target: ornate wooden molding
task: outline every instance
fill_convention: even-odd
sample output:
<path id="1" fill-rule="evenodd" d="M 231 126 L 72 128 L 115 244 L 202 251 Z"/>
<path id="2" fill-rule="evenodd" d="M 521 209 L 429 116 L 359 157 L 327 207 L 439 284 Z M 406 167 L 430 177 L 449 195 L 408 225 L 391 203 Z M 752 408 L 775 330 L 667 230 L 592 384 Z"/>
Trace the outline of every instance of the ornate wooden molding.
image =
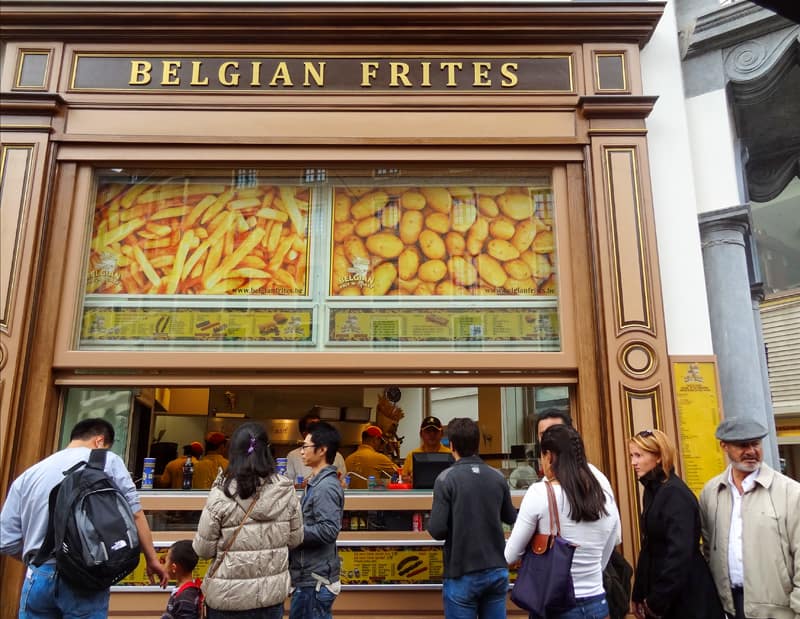
<path id="1" fill-rule="evenodd" d="M 585 118 L 607 118 L 644 119 L 648 117 L 658 99 L 657 96 L 606 95 L 605 95 L 583 96 L 579 101 L 578 108 Z"/>
<path id="2" fill-rule="evenodd" d="M 138 40 L 151 42 L 220 41 L 287 43 L 291 42 L 366 43 L 462 41 L 471 45 L 497 42 L 529 44 L 533 41 L 611 40 L 646 45 L 663 11 L 666 2 L 623 2 L 583 3 L 545 2 L 520 5 L 483 3 L 458 5 L 439 3 L 424 5 L 375 4 L 365 5 L 354 2 L 339 4 L 250 4 L 210 0 L 147 2 L 137 0 L 97 4 L 71 0 L 34 3 L 9 0 L 4 2 L 2 38 L 23 40 L 106 41 Z"/>

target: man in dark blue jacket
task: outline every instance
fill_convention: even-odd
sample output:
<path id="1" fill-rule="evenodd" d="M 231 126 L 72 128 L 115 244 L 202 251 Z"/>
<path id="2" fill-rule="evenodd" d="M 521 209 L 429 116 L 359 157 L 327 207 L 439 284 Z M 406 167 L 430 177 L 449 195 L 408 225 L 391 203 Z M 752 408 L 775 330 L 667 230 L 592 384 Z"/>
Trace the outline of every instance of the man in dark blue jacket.
<path id="1" fill-rule="evenodd" d="M 320 422 L 312 425 L 301 446 L 303 464 L 311 468 L 311 475 L 306 486 L 302 502 L 304 537 L 302 544 L 290 552 L 290 569 L 293 591 L 290 607 L 290 619 L 326 619 L 332 617 L 331 608 L 341 588 L 340 577 L 340 564 L 336 544 L 341 525 L 344 501 L 344 495 L 334 462 L 341 440 L 338 431 L 328 423 Z"/>
<path id="2" fill-rule="evenodd" d="M 477 454 L 480 435 L 478 423 L 468 418 L 455 418 L 448 424 L 447 433 L 456 463 L 438 476 L 434 485 L 432 510 L 427 530 L 434 539 L 445 539 L 443 600 L 446 619 L 497 619 L 506 617 L 506 597 L 509 583 L 507 566 L 504 556 L 505 538 L 502 523 L 513 524 L 516 519 L 516 511 L 512 504 L 508 485 L 500 472 L 485 464 Z"/>

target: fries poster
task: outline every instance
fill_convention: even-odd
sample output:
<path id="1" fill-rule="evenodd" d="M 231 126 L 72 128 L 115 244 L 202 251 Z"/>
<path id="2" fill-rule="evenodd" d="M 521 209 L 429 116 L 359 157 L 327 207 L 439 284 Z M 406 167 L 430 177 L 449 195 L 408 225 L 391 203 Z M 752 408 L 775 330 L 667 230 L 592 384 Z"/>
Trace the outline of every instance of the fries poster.
<path id="1" fill-rule="evenodd" d="M 101 179 L 96 198 L 86 289 L 87 294 L 149 295 L 260 295 L 307 296 L 310 189 L 303 186 L 261 184 L 257 182 L 233 183 L 227 180 L 187 178 L 177 180 L 123 182 Z"/>
<path id="2" fill-rule="evenodd" d="M 407 187 L 335 187 L 332 220 L 332 242 L 330 294 L 336 296 L 361 296 L 380 297 L 391 295 L 436 296 L 503 296 L 524 297 L 553 296 L 557 294 L 552 194 L 550 189 L 521 186 L 411 186 Z"/>
<path id="3" fill-rule="evenodd" d="M 425 343 L 460 342 L 491 343 L 538 342 L 543 349 L 559 350 L 559 321 L 557 307 L 535 308 L 501 308 L 484 306 L 479 309 L 417 308 L 334 308 L 330 312 L 329 339 L 336 342 L 384 341 Z"/>

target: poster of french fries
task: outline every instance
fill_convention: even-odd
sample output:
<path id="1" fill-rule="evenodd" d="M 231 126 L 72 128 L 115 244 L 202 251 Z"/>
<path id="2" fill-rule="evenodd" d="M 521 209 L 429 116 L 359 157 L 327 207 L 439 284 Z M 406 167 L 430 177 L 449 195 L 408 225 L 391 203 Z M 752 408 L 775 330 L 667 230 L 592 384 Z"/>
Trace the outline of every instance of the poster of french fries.
<path id="1" fill-rule="evenodd" d="M 240 184 L 226 180 L 192 178 L 148 179 L 132 182 L 101 178 L 96 197 L 86 288 L 87 294 L 150 295 L 269 295 L 298 297 L 307 296 L 311 190 L 304 186 L 251 183 Z"/>
<path id="2" fill-rule="evenodd" d="M 341 580 L 343 584 L 410 584 L 441 583 L 443 576 L 442 546 L 430 546 L 416 545 L 412 546 L 344 546 L 339 548 L 341 563 Z"/>
<path id="3" fill-rule="evenodd" d="M 522 186 L 471 186 L 335 187 L 333 200 L 330 294 L 337 297 L 356 296 L 383 297 L 390 295 L 435 296 L 503 296 L 524 297 L 553 296 L 557 294 L 553 206 L 551 189 Z"/>

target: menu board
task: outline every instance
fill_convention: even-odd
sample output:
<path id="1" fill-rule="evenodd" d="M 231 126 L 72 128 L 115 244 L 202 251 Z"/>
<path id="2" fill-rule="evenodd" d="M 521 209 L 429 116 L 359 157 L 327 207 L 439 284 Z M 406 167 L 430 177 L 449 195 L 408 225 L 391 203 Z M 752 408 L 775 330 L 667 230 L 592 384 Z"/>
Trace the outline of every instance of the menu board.
<path id="1" fill-rule="evenodd" d="M 87 307 L 84 312 L 81 328 L 81 344 L 86 346 L 101 342 L 146 342 L 156 345 L 160 343 L 219 341 L 241 342 L 270 342 L 313 343 L 313 309 L 254 308 L 236 309 L 191 308 Z"/>
<path id="2" fill-rule="evenodd" d="M 117 179 L 100 179 L 96 196 L 86 288 L 86 294 L 139 295 L 194 295 L 303 296 L 307 294 L 308 251 L 311 190 L 304 186 L 264 184 L 251 180 L 245 183 L 187 177 L 178 179 L 162 179 L 121 182 Z"/>
<path id="3" fill-rule="evenodd" d="M 420 297 L 481 296 L 527 297 L 555 296 L 557 292 L 552 192 L 549 187 L 505 186 L 425 186 L 390 187 L 358 186 L 335 187 L 332 215 L 330 295 L 338 297 L 380 297 L 403 295 Z"/>
<path id="4" fill-rule="evenodd" d="M 720 419 L 719 397 L 717 383 L 716 367 L 713 361 L 696 361 L 694 362 L 673 362 L 673 372 L 674 390 L 680 427 L 681 445 L 681 456 L 683 464 L 683 477 L 688 486 L 698 495 L 707 481 L 721 472 L 726 466 L 722 451 L 719 447 L 715 438 L 715 431 Z"/>
<path id="5" fill-rule="evenodd" d="M 332 308 L 330 312 L 329 339 L 337 343 L 356 342 L 375 342 L 430 343 L 457 342 L 463 344 L 530 343 L 537 342 L 541 349 L 559 349 L 559 321 L 557 308 L 486 307 L 465 309 L 447 308 L 355 308 Z"/>

